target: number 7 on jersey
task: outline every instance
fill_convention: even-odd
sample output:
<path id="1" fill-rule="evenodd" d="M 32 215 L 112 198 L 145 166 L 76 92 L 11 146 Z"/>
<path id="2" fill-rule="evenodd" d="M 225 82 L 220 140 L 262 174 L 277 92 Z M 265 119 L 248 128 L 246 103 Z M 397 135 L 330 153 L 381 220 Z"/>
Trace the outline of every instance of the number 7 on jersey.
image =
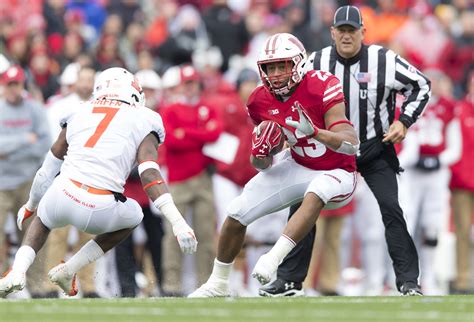
<path id="1" fill-rule="evenodd" d="M 92 111 L 92 113 L 101 113 L 105 114 L 104 118 L 101 120 L 92 136 L 88 139 L 84 146 L 87 147 L 93 148 L 97 142 L 103 134 L 118 111 L 118 108 L 102 107 L 94 107 Z"/>

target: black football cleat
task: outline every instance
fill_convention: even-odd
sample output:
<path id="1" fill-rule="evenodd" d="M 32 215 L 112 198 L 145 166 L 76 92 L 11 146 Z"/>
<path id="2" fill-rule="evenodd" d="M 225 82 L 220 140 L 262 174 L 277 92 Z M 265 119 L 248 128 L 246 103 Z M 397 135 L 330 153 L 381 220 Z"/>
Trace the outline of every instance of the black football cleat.
<path id="1" fill-rule="evenodd" d="M 296 282 L 286 281 L 282 279 L 278 278 L 276 280 L 263 286 L 259 290 L 259 296 L 273 297 L 296 296 L 304 296 L 305 294 L 302 288 L 302 282 Z"/>
<path id="2" fill-rule="evenodd" d="M 416 283 L 412 282 L 406 282 L 401 286 L 400 291 L 402 296 L 423 296 L 423 294 L 420 288 Z"/>

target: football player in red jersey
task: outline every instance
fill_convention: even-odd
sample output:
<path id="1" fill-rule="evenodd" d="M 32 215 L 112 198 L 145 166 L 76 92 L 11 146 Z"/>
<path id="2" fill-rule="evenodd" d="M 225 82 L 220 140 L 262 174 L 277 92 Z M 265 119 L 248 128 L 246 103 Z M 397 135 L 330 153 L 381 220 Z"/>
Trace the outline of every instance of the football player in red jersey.
<path id="1" fill-rule="evenodd" d="M 459 120 L 455 115 L 455 103 L 449 96 L 449 79 L 440 69 L 432 68 L 422 72 L 431 80 L 432 95 L 429 100 L 424 114 L 413 127 L 403 142 L 403 148 L 399 156 L 400 164 L 406 170 L 400 181 L 400 201 L 405 213 L 408 231 L 413 238 L 418 251 L 421 271 L 420 284 L 424 295 L 443 295 L 443 291 L 437 280 L 435 258 L 439 238 L 445 229 L 443 223 L 448 222 L 447 217 L 449 213 L 449 187 L 450 172 L 449 167 L 457 162 L 461 158 L 462 140 Z"/>
<path id="2" fill-rule="evenodd" d="M 332 74 L 320 71 L 312 71 L 305 75 L 306 53 L 304 47 L 295 36 L 285 33 L 278 33 L 267 39 L 257 61 L 263 86 L 257 87 L 250 97 L 247 105 L 250 116 L 257 125 L 267 119 L 279 124 L 290 147 L 273 156 L 272 148 L 266 144 L 276 141 L 263 139 L 258 135 L 253 135 L 251 162 L 260 172 L 245 187 L 241 195 L 233 200 L 227 208 L 228 216 L 222 228 L 212 274 L 207 282 L 189 296 L 192 297 L 207 297 L 228 296 L 228 279 L 233 261 L 241 248 L 245 236 L 246 226 L 263 216 L 302 201 L 302 205 L 288 223 L 279 239 L 273 248 L 259 259 L 253 271 L 252 275 L 263 284 L 269 282 L 283 259 L 314 225 L 321 210 L 341 207 L 350 201 L 356 184 L 355 165 L 355 156 L 359 142 L 355 131 L 345 115 L 344 98 L 340 81 Z M 275 136 L 274 131 L 260 131 L 260 135 Z"/>
<path id="3" fill-rule="evenodd" d="M 467 92 L 465 97 L 460 103 L 456 109 L 456 114 L 460 122 L 461 133 L 462 137 L 462 151 L 460 160 L 451 167 L 452 175 L 450 182 L 451 196 L 451 205 L 453 213 L 453 218 L 455 226 L 456 244 L 456 274 L 451 294 L 474 294 L 472 283 L 473 278 L 472 273 L 472 248 L 471 233 L 473 224 L 474 202 L 474 173 L 472 169 L 474 158 L 474 72 L 472 69 L 468 74 L 467 85 Z"/>

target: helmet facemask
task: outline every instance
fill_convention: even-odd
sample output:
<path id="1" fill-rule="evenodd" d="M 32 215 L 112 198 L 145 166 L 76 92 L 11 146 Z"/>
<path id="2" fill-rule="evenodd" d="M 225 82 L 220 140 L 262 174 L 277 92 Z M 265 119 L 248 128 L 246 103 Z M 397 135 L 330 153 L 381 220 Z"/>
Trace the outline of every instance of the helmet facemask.
<path id="1" fill-rule="evenodd" d="M 302 58 L 297 56 L 292 59 L 283 60 L 281 59 L 265 62 L 259 62 L 258 65 L 262 81 L 265 87 L 269 88 L 269 91 L 276 95 L 283 96 L 288 95 L 294 87 L 298 84 L 301 79 L 295 67 L 299 63 L 301 62 Z M 283 73 L 276 76 L 268 76 L 267 68 L 268 64 L 276 63 L 283 62 L 285 66 L 286 73 Z M 275 87 L 273 84 L 275 80 L 284 81 L 287 77 L 287 83 L 280 87 Z"/>
<path id="2" fill-rule="evenodd" d="M 285 96 L 290 94 L 295 87 L 303 78 L 305 74 L 306 52 L 303 45 L 301 43 L 295 36 L 287 33 L 281 33 L 270 36 L 267 40 L 259 55 L 258 64 L 260 75 L 263 84 L 273 95 Z M 287 73 L 276 76 L 268 76 L 267 68 L 268 64 L 279 62 L 284 62 Z M 283 78 L 288 78 L 287 83 L 282 86 L 277 87 L 273 86 L 276 79 L 280 80 Z"/>

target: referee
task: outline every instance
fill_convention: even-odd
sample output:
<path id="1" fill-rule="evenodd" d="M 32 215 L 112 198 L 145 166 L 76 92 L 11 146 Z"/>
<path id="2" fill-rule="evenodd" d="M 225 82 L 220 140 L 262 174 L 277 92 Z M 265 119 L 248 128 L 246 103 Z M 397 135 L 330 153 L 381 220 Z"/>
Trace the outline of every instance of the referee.
<path id="1" fill-rule="evenodd" d="M 385 229 L 385 236 L 396 277 L 397 288 L 404 295 L 422 295 L 418 282 L 419 271 L 417 250 L 408 231 L 398 200 L 398 189 L 396 176 L 400 171 L 399 163 L 393 144 L 401 142 L 405 137 L 408 129 L 420 116 L 430 97 L 430 81 L 408 62 L 390 50 L 377 45 L 364 45 L 363 40 L 365 31 L 359 9 L 354 6 L 343 6 L 336 11 L 331 34 L 334 44 L 310 55 L 307 65 L 309 69 L 328 71 L 338 77 L 342 84 L 346 103 L 346 114 L 358 132 L 361 144 L 357 160 L 358 170 L 364 178 L 379 204 Z M 296 295 L 301 289 L 301 285 L 307 274 L 316 229 L 314 228 L 293 250 L 285 259 L 278 269 L 276 281 L 261 288 L 259 294 L 266 296 Z M 406 98 L 401 108 L 402 112 L 398 120 L 395 120 L 396 93 L 402 93 Z M 290 209 L 290 216 L 297 210 L 297 206 Z"/>

